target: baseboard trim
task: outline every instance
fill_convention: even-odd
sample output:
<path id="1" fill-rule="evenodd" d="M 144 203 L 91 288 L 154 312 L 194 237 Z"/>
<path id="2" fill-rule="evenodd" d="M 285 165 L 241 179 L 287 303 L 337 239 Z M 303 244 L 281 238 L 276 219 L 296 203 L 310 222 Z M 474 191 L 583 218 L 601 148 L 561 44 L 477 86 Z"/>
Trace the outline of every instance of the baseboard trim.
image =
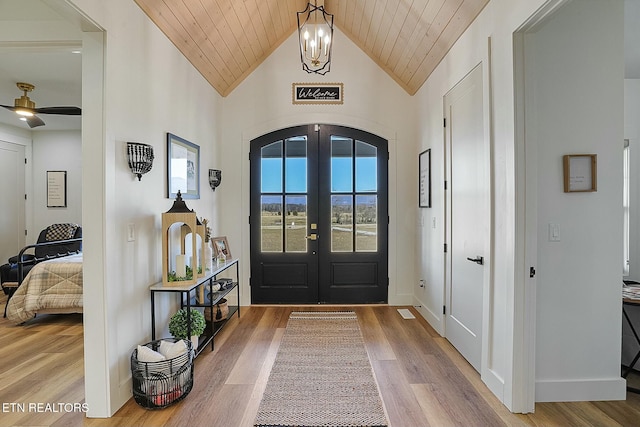
<path id="1" fill-rule="evenodd" d="M 428 308 L 426 306 L 423 302 L 418 299 L 419 298 L 413 297 L 413 306 L 427 322 L 436 332 L 442 336 L 444 336 L 443 318 L 439 316 Z"/>
<path id="2" fill-rule="evenodd" d="M 535 398 L 536 402 L 555 402 L 578 401 L 626 400 L 626 380 L 622 378 L 612 378 L 609 379 L 569 380 L 552 380 L 536 381 L 536 387 Z"/>

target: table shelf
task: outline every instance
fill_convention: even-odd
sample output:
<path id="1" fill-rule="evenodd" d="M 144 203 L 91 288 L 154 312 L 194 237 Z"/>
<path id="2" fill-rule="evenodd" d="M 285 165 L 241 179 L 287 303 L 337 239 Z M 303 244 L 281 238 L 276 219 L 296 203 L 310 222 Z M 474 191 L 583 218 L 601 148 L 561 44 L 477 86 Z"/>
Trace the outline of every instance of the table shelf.
<path id="1" fill-rule="evenodd" d="M 197 279 L 196 283 L 184 285 L 177 282 L 173 282 L 167 285 L 160 282 L 150 287 L 151 301 L 152 340 L 156 340 L 155 319 L 155 299 L 156 293 L 176 293 L 180 295 L 180 304 L 181 308 L 186 308 L 188 316 L 191 308 L 209 308 L 213 316 L 215 306 L 221 299 L 228 295 L 235 289 L 238 305 L 233 306 L 229 306 L 229 312 L 226 319 L 216 322 L 212 321 L 208 321 L 204 331 L 199 338 L 198 347 L 195 351 L 196 358 L 210 343 L 212 352 L 215 344 L 214 338 L 224 327 L 229 320 L 235 313 L 240 318 L 240 306 L 239 259 L 235 258 L 229 260 L 223 264 L 217 265 L 206 275 Z M 235 265 L 236 279 L 229 287 L 215 292 L 215 297 L 206 302 L 201 302 L 197 300 L 196 294 L 200 286 L 208 287 L 209 292 L 213 294 L 212 290 L 213 282 L 217 280 L 217 276 L 228 269 Z"/>

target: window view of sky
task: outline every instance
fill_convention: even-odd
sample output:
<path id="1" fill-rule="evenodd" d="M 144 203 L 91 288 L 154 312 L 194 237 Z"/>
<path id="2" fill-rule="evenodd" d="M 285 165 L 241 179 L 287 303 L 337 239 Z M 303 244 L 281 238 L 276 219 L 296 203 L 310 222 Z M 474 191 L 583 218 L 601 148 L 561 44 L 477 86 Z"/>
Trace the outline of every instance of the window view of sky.
<path id="1" fill-rule="evenodd" d="M 281 193 L 283 189 L 283 158 L 263 158 L 261 162 L 262 174 L 261 172 L 262 193 Z M 353 191 L 353 171 L 351 158 L 338 157 L 331 160 L 331 191 L 337 193 Z M 307 162 L 305 158 L 287 158 L 286 163 L 286 180 L 285 187 L 287 193 L 307 193 Z M 356 158 L 356 192 L 377 192 L 377 179 L 376 158 L 372 157 Z"/>

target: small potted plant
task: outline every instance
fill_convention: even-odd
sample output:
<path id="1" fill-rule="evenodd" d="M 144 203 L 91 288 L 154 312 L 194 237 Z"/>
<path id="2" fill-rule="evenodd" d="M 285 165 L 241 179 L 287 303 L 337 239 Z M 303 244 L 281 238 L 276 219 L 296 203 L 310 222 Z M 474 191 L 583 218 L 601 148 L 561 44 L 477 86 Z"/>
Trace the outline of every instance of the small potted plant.
<path id="1" fill-rule="evenodd" d="M 191 339 L 195 350 L 198 348 L 198 337 L 205 331 L 206 323 L 203 313 L 196 309 L 191 308 L 189 317 L 190 321 L 190 329 L 191 337 L 188 336 L 187 310 L 183 308 L 175 313 L 171 318 L 169 324 L 169 331 L 172 335 L 174 337 L 178 339 Z"/>

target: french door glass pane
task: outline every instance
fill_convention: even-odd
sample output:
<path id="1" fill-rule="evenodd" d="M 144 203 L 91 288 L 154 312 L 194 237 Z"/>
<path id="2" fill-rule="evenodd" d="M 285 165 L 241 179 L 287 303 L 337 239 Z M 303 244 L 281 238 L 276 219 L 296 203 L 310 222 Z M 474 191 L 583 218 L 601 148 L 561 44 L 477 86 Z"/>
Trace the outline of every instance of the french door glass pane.
<path id="1" fill-rule="evenodd" d="M 307 252 L 307 242 L 306 238 L 307 222 L 307 196 L 286 196 L 286 203 L 285 240 L 285 252 Z"/>
<path id="2" fill-rule="evenodd" d="M 331 136 L 331 192 L 349 192 L 353 191 L 353 139 L 336 136 Z"/>
<path id="3" fill-rule="evenodd" d="M 282 193 L 283 171 L 283 141 L 277 141 L 261 148 L 261 193 Z"/>
<path id="4" fill-rule="evenodd" d="M 373 252 L 377 251 L 377 222 L 378 200 L 377 195 L 356 195 L 356 252 Z"/>
<path id="5" fill-rule="evenodd" d="M 377 148 L 370 144 L 360 141 L 356 141 L 356 166 L 356 192 L 377 192 Z"/>
<path id="6" fill-rule="evenodd" d="M 331 223 L 331 248 L 332 252 L 353 252 L 353 197 L 350 195 L 331 195 L 331 210 L 332 214 Z"/>
<path id="7" fill-rule="evenodd" d="M 290 138 L 286 140 L 286 152 L 285 175 L 286 178 L 285 191 L 289 193 L 307 193 L 307 136 Z"/>
<path id="8" fill-rule="evenodd" d="M 261 252 L 283 252 L 282 226 L 283 216 L 283 201 L 282 196 L 266 195 L 261 195 Z"/>

